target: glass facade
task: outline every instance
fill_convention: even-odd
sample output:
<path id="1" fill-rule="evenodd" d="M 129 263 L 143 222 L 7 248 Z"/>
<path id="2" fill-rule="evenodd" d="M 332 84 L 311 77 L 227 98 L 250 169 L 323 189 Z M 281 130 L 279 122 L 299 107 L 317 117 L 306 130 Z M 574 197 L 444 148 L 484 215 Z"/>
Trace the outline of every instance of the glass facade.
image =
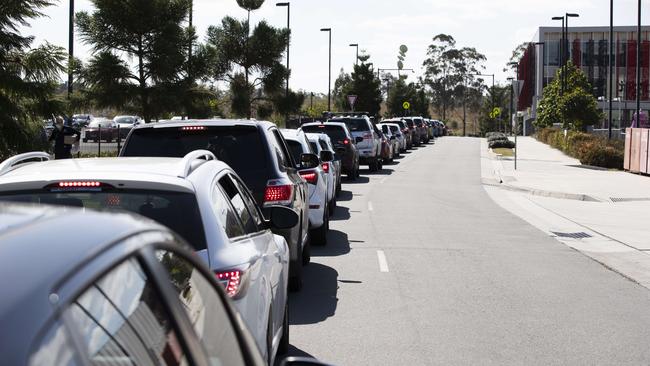
<path id="1" fill-rule="evenodd" d="M 600 105 L 606 107 L 609 83 L 608 76 L 609 66 L 608 62 L 609 48 L 609 27 L 570 27 L 565 47 L 568 52 L 566 57 L 581 69 L 587 77 L 592 87 L 592 94 L 601 101 Z M 636 99 L 636 68 L 637 36 L 636 27 L 614 27 L 614 44 L 613 95 L 614 105 L 613 109 L 614 119 L 613 126 L 629 126 Z M 553 80 L 561 63 L 561 28 L 540 28 L 539 39 L 544 45 L 538 48 L 532 42 L 519 64 L 518 78 L 524 81 L 524 87 L 536 84 L 537 75 L 542 78 L 539 87 L 544 87 Z M 642 102 L 650 102 L 650 28 L 643 26 L 641 36 L 641 79 L 640 90 Z M 541 90 L 533 90 L 532 96 L 520 95 L 519 111 L 532 106 L 535 94 L 541 97 Z M 531 58 L 537 61 L 534 65 L 543 65 L 543 70 L 531 73 L 526 71 Z M 642 104 L 642 109 L 646 109 Z"/>

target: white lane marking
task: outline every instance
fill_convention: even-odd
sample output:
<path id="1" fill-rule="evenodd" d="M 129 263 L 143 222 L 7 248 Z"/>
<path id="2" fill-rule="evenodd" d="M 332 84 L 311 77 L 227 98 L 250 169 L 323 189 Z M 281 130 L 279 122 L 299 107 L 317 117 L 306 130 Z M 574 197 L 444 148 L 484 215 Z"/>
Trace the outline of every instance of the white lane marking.
<path id="1" fill-rule="evenodd" d="M 384 251 L 378 249 L 377 253 L 379 266 L 380 272 L 384 272 L 385 273 L 389 272 L 389 270 L 387 260 Z"/>
<path id="2" fill-rule="evenodd" d="M 381 178 L 380 184 L 383 184 L 387 179 L 387 177 L 386 177 L 382 179 Z"/>
<path id="3" fill-rule="evenodd" d="M 368 201 L 367 205 L 368 207 L 368 211 L 373 211 L 373 209 L 374 209 L 371 201 Z"/>

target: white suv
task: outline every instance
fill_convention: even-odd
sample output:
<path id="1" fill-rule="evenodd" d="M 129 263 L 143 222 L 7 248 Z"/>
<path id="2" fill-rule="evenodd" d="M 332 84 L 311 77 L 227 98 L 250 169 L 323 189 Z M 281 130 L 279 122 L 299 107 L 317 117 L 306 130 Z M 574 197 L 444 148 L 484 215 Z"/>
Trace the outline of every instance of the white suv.
<path id="1" fill-rule="evenodd" d="M 72 206 L 113 211 L 128 211 L 138 213 L 167 226 L 186 240 L 209 266 L 235 304 L 251 331 L 261 352 L 272 362 L 277 352 L 285 353 L 289 347 L 288 308 L 287 297 L 289 250 L 285 238 L 271 233 L 271 226 L 281 228 L 292 227 L 298 223 L 298 215 L 290 209 L 276 206 L 271 209 L 270 221 L 266 221 L 248 190 L 234 171 L 208 151 L 198 150 L 188 154 L 183 158 L 126 158 L 74 159 L 38 162 L 33 160 L 49 160 L 49 154 L 36 152 L 15 156 L 0 164 L 0 201 L 5 201 Z M 74 229 L 69 234 L 76 235 Z"/>
<path id="2" fill-rule="evenodd" d="M 360 165 L 368 165 L 371 172 L 379 171 L 382 167 L 381 148 L 381 137 L 373 124 L 366 115 L 342 115 L 331 118 L 326 122 L 342 122 L 346 124 L 354 139 L 359 139 L 356 145 L 359 152 Z"/>
<path id="3" fill-rule="evenodd" d="M 327 232 L 329 228 L 328 174 L 324 172 L 321 165 L 314 168 L 302 169 L 298 170 L 300 175 L 308 184 L 309 198 L 309 211 L 310 237 L 311 242 L 317 245 L 326 245 L 327 241 Z M 284 129 L 281 132 L 287 144 L 288 149 L 294 160 L 298 159 L 305 154 L 311 154 L 316 155 L 316 153 L 312 148 L 305 134 L 302 130 Z"/>

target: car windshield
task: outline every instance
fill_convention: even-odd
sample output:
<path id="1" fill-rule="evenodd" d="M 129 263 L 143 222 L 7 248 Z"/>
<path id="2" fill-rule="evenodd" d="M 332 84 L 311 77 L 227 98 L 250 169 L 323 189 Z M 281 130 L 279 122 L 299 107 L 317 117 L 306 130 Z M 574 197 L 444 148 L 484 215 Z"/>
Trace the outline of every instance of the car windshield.
<path id="1" fill-rule="evenodd" d="M 341 143 L 347 138 L 347 136 L 342 126 L 321 124 L 323 125 L 316 125 L 304 126 L 300 128 L 305 132 L 310 133 L 324 133 L 329 136 L 332 141 L 336 143 L 336 142 Z"/>
<path id="2" fill-rule="evenodd" d="M 90 191 L 50 189 L 33 192 L 0 194 L 0 201 L 68 206 L 115 211 L 125 211 L 140 214 L 168 227 L 177 233 L 192 245 L 195 250 L 202 250 L 206 248 L 205 236 L 197 201 L 194 194 L 164 191 L 150 191 L 114 189 Z"/>
<path id="3" fill-rule="evenodd" d="M 237 126 L 235 127 L 209 127 L 205 129 L 189 130 L 180 128 L 152 128 L 134 129 L 124 148 L 122 156 L 153 157 L 182 157 L 190 152 L 201 149 L 212 151 L 218 159 L 226 163 L 241 175 L 245 172 L 265 171 L 267 163 L 267 157 L 257 127 Z"/>
<path id="4" fill-rule="evenodd" d="M 123 117 L 117 117 L 113 120 L 117 123 L 122 124 L 134 124 L 135 122 L 135 118 L 129 116 L 125 116 Z"/>
<path id="5" fill-rule="evenodd" d="M 362 118 L 338 118 L 330 120 L 332 122 L 342 122 L 346 124 L 348 128 L 351 132 L 357 132 L 370 131 L 370 127 L 368 121 Z"/>
<path id="6" fill-rule="evenodd" d="M 304 152 L 303 147 L 299 142 L 294 140 L 286 139 L 287 144 L 290 152 L 295 162 L 301 162 L 301 156 Z"/>

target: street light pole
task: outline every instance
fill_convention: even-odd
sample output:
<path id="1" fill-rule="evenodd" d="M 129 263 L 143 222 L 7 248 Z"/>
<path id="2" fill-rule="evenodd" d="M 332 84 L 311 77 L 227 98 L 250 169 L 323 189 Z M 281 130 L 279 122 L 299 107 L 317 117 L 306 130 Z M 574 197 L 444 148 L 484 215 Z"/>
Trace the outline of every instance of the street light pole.
<path id="1" fill-rule="evenodd" d="M 283 2 L 279 3 L 276 3 L 276 6 L 281 7 L 287 7 L 287 29 L 289 33 L 287 40 L 287 56 L 286 60 L 287 64 L 286 69 L 287 67 L 286 87 L 285 96 L 288 104 L 289 90 L 290 68 L 290 40 L 291 36 L 290 21 L 290 2 Z M 285 119 L 285 123 L 289 123 L 289 113 L 288 110 Z"/>
<path id="2" fill-rule="evenodd" d="M 557 17 L 557 16 L 552 18 L 552 20 L 560 20 L 562 23 L 561 33 L 560 46 L 559 48 L 560 54 L 558 66 L 563 68 L 564 52 L 565 44 L 564 39 L 564 35 L 565 17 Z M 563 95 L 564 91 L 563 74 L 562 77 L 563 78 L 559 81 L 561 82 L 560 95 Z M 565 72 L 562 68 L 562 74 Z"/>
<path id="3" fill-rule="evenodd" d="M 69 100 L 73 92 L 73 73 L 74 51 L 74 0 L 69 0 L 69 49 L 68 72 L 68 81 L 67 96 Z"/>
<path id="4" fill-rule="evenodd" d="M 507 78 L 507 80 L 511 81 L 510 94 L 510 109 L 511 123 L 513 118 L 514 98 L 514 78 L 510 77 L 511 78 Z M 514 138 L 515 138 L 514 161 L 514 169 L 517 170 L 517 145 L 518 125 L 518 121 L 516 121 L 516 115 L 515 117 Z"/>
<path id="5" fill-rule="evenodd" d="M 612 136 L 612 120 L 613 96 L 612 94 L 614 85 L 613 84 L 613 38 L 614 34 L 613 29 L 613 0 L 610 0 L 610 22 L 609 35 L 608 70 L 609 87 L 608 94 L 608 101 L 609 105 L 608 118 L 608 140 L 611 140 Z"/>
<path id="6" fill-rule="evenodd" d="M 637 115 L 636 122 L 636 128 L 640 127 L 640 103 L 641 91 L 640 87 L 641 81 L 641 71 L 640 67 L 641 59 L 641 0 L 638 0 L 638 15 L 637 34 L 636 57 L 636 111 Z"/>
<path id="7" fill-rule="evenodd" d="M 331 44 L 331 35 L 332 31 L 331 28 L 321 28 L 322 33 L 323 32 L 328 32 L 329 36 L 329 62 L 328 83 L 328 112 L 331 112 L 331 53 L 332 49 Z"/>
<path id="8" fill-rule="evenodd" d="M 348 45 L 351 47 L 355 47 L 356 49 L 356 54 L 355 65 L 358 65 L 359 53 L 359 45 L 357 44 L 352 44 Z"/>
<path id="9" fill-rule="evenodd" d="M 575 13 L 565 13 L 565 37 L 567 45 L 565 52 L 565 57 L 563 67 L 564 67 L 563 74 L 564 89 L 566 90 L 568 86 L 567 66 L 569 55 L 569 43 L 568 39 L 569 23 L 569 18 L 572 17 L 579 17 L 579 14 Z M 579 67 L 579 65 L 575 65 L 573 66 Z"/>

